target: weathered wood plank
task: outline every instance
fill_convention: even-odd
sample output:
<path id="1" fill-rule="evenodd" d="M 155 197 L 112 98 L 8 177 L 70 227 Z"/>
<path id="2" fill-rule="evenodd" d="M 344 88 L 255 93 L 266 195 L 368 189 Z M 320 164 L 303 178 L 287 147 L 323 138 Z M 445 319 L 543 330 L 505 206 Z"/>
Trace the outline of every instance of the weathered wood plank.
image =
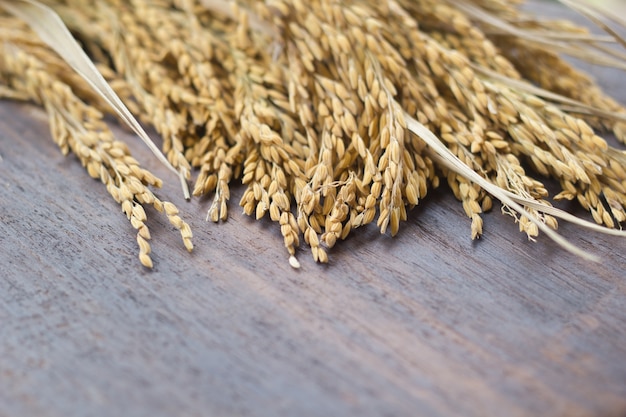
<path id="1" fill-rule="evenodd" d="M 166 220 L 149 211 L 156 270 L 146 272 L 137 261 L 133 230 L 99 183 L 89 178 L 74 157 L 63 158 L 50 140 L 43 114 L 30 106 L 0 101 L 0 416 L 34 415 L 61 416 L 250 415 L 259 416 L 360 415 L 364 416 L 533 415 L 625 416 L 626 406 L 626 278 L 624 258 L 626 240 L 586 233 L 564 223 L 559 231 L 578 245 L 602 256 L 601 264 L 588 264 L 561 250 L 543 236 L 534 244 L 518 233 L 511 219 L 495 211 L 485 217 L 485 237 L 476 243 L 469 240 L 469 224 L 460 206 L 445 189 L 432 194 L 414 211 L 396 239 L 381 235 L 371 226 L 359 231 L 332 251 L 330 266 L 315 265 L 303 249 L 299 254 L 302 270 L 290 269 L 276 225 L 243 217 L 236 205 L 242 189 L 235 189 L 229 221 L 219 226 L 203 222 L 207 201 L 183 202 L 176 182 L 136 143 L 132 144 L 138 158 L 167 181 L 162 192 L 179 205 L 195 231 L 196 251 L 189 256 Z M 626 101 L 624 88 L 619 99 Z"/>

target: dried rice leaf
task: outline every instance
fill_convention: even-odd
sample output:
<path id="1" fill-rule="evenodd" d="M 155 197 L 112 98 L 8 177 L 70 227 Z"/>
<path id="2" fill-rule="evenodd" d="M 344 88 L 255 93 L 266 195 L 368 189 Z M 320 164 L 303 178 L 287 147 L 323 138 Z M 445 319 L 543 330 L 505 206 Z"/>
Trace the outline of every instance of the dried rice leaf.
<path id="1" fill-rule="evenodd" d="M 431 157 L 438 162 L 467 179 L 477 184 L 504 204 L 529 220 L 554 241 L 566 250 L 585 259 L 596 262 L 600 260 L 597 256 L 592 255 L 569 242 L 553 230 L 524 210 L 524 206 L 549 214 L 593 230 L 608 234 L 626 237 L 626 232 L 602 227 L 585 221 L 554 207 L 541 204 L 536 201 L 518 196 L 494 184 L 482 177 L 455 156 L 435 134 L 408 114 L 405 114 L 408 129 L 422 139 L 431 148 Z"/>
<path id="2" fill-rule="evenodd" d="M 492 27 L 499 32 L 508 34 L 520 39 L 542 45 L 554 51 L 566 54 L 572 57 L 581 59 L 593 64 L 611 67 L 626 71 L 626 64 L 619 59 L 614 58 L 610 53 L 605 52 L 593 45 L 587 45 L 583 43 L 577 44 L 571 44 L 567 42 L 560 42 L 552 38 L 547 38 L 542 35 L 516 27 L 508 22 L 478 7 L 467 4 L 459 0 L 451 0 L 451 3 L 457 8 L 467 14 L 470 18 L 484 23 Z"/>
<path id="3" fill-rule="evenodd" d="M 626 20 L 621 19 L 619 16 L 606 12 L 601 9 L 577 0 L 559 0 L 560 2 L 581 14 L 591 20 L 595 24 L 609 34 L 626 49 L 626 39 L 610 26 L 605 23 L 603 19 L 612 20 L 623 28 L 626 28 Z"/>

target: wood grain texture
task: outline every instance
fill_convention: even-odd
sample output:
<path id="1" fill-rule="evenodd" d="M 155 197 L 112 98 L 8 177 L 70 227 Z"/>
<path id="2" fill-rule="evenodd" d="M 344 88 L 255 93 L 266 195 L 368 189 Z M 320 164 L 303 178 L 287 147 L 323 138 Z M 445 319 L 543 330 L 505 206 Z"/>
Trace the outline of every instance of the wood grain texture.
<path id="1" fill-rule="evenodd" d="M 242 189 L 234 188 L 230 220 L 217 226 L 203 221 L 209 201 L 183 202 L 177 183 L 132 136 L 119 132 L 128 141 L 137 157 L 166 181 L 161 194 L 177 203 L 195 232 L 196 252 L 188 254 L 165 218 L 148 211 L 153 240 L 155 271 L 143 270 L 137 259 L 133 229 L 101 184 L 89 178 L 75 157 L 63 157 L 50 139 L 44 114 L 30 105 L 0 102 L 0 416 L 7 416 L 449 416 L 626 416 L 626 240 L 584 232 L 563 223 L 559 231 L 574 243 L 602 256 L 603 262 L 591 265 L 561 250 L 544 237 L 530 243 L 511 220 L 496 210 L 485 216 L 485 236 L 478 242 L 470 241 L 469 220 L 446 188 L 430 194 L 410 216 L 395 239 L 382 235 L 372 226 L 361 229 L 331 252 L 331 265 L 315 265 L 305 249 L 298 252 L 302 270 L 290 269 L 277 225 L 244 217 L 237 205 Z M 622 73 L 602 72 L 603 85 L 619 85 L 614 94 L 626 103 Z M 574 205 L 563 206 L 579 214 Z"/>

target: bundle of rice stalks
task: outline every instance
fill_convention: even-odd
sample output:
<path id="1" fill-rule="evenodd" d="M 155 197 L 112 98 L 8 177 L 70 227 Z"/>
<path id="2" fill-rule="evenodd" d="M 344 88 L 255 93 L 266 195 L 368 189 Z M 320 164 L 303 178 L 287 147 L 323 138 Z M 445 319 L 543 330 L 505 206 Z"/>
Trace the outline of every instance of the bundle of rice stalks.
<path id="1" fill-rule="evenodd" d="M 239 203 L 248 215 L 278 222 L 293 267 L 299 265 L 293 256 L 303 238 L 316 261 L 328 262 L 327 251 L 357 228 L 375 221 L 382 233 L 396 234 L 409 211 L 445 180 L 471 220 L 471 238 L 482 235 L 482 213 L 490 209 L 494 196 L 531 239 L 542 231 L 572 253 L 591 257 L 556 235 L 557 217 L 611 234 L 624 235 L 618 228 L 626 219 L 626 153 L 608 144 L 597 132 L 612 132 L 619 141 L 626 142 L 626 110 L 600 90 L 594 82 L 562 58 L 562 53 L 626 70 L 624 54 L 606 44 L 612 40 L 626 44 L 613 28 L 624 22 L 607 22 L 595 9 L 567 0 L 608 30 L 602 37 L 569 22 L 543 20 L 524 12 L 516 0 L 313 0 L 100 0 L 95 2 L 82 0 L 2 0 L 0 6 L 7 12 L 0 15 L 0 97 L 34 101 L 48 111 L 53 138 L 64 153 L 74 152 L 92 177 L 100 179 L 136 228 L 140 262 L 152 267 L 145 204 L 165 213 L 191 251 L 191 231 L 173 204 L 160 200 L 152 191 L 161 181 L 140 166 L 123 143 L 116 140 L 102 118 L 113 113 L 153 146 L 131 113 L 163 136 L 162 161 L 186 182 L 195 173 L 193 196 L 213 196 L 207 218 L 215 222 L 227 219 L 230 183 L 237 179 L 247 187 Z M 542 178 L 554 178 L 562 188 L 552 199 L 578 200 L 598 224 L 588 223 L 551 206 Z M 82 48 L 73 42 L 61 23 L 65 23 Z"/>

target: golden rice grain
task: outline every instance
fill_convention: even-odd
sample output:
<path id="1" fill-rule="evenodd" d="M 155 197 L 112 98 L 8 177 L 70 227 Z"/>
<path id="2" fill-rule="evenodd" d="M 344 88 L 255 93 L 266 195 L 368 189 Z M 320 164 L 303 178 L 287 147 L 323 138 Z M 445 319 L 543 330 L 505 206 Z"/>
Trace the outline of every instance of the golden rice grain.
<path id="1" fill-rule="evenodd" d="M 171 164 L 187 174 L 197 168 L 194 196 L 213 196 L 206 218 L 215 222 L 226 219 L 232 181 L 239 178 L 246 187 L 239 202 L 245 214 L 278 222 L 291 267 L 300 267 L 294 254 L 302 236 L 316 261 L 328 262 L 327 249 L 357 228 L 375 221 L 382 232 L 397 234 L 409 208 L 416 206 L 444 177 L 471 221 L 470 236 L 477 239 L 483 231 L 482 213 L 492 208 L 493 198 L 463 177 L 434 161 L 422 138 L 408 132 L 405 117 L 413 117 L 438 136 L 454 156 L 489 181 L 518 196 L 548 206 L 546 187 L 525 171 L 527 165 L 540 175 L 554 177 L 562 187 L 554 199 L 577 199 L 598 222 L 614 228 L 626 219 L 626 158 L 596 133 L 608 128 L 625 140 L 626 125 L 613 119 L 569 113 L 549 101 L 486 75 L 488 70 L 517 81 L 527 80 L 606 112 L 624 112 L 623 108 L 601 92 L 590 79 L 573 68 L 547 46 L 495 31 L 460 3 L 418 0 L 339 2 L 289 0 L 239 1 L 231 8 L 219 2 L 188 0 L 104 0 L 94 5 L 84 0 L 50 2 L 76 33 L 119 95 L 163 136 L 163 150 Z M 114 139 L 101 118 L 109 109 L 55 54 L 31 39 L 31 33 L 17 20 L 0 15 L 0 97 L 33 99 L 49 112 L 52 135 L 63 153 L 74 152 L 91 176 L 101 180 L 137 231 L 140 263 L 152 267 L 145 205 L 154 205 L 181 234 L 185 248 L 193 249 L 191 229 L 173 204 L 159 199 L 149 190 L 162 182 L 132 159 L 126 146 Z M 520 30 L 546 28 L 545 24 L 522 16 L 516 6 L 502 0 L 473 0 L 470 4 Z M 520 229 L 531 238 L 539 233 L 537 224 L 505 207 L 518 219 Z M 525 214 L 555 229 L 556 219 L 529 207 Z M 576 27 L 554 22 L 553 30 L 583 33 Z"/>

